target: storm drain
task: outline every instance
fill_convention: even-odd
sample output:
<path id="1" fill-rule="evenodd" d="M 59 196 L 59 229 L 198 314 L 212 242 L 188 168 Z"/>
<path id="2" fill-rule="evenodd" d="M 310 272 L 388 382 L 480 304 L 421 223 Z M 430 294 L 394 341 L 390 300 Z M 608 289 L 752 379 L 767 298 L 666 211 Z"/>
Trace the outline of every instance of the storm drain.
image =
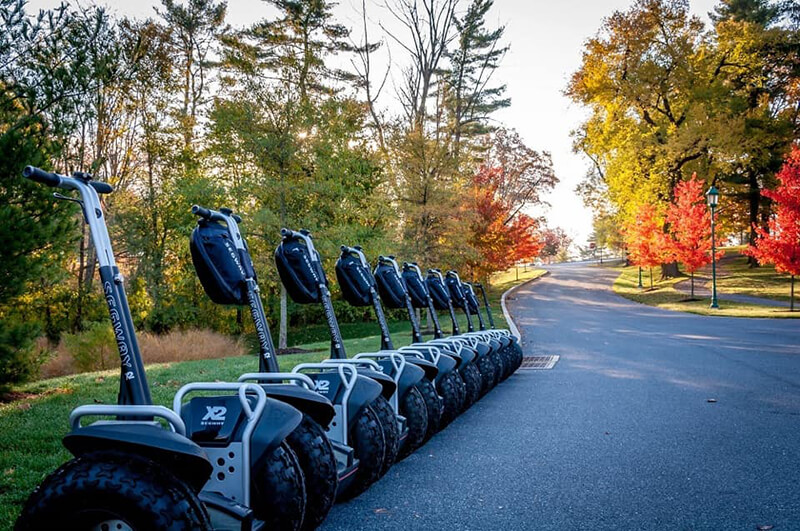
<path id="1" fill-rule="evenodd" d="M 524 357 L 520 369 L 541 370 L 549 370 L 554 368 L 560 357 L 556 354 L 551 356 L 542 356 Z"/>

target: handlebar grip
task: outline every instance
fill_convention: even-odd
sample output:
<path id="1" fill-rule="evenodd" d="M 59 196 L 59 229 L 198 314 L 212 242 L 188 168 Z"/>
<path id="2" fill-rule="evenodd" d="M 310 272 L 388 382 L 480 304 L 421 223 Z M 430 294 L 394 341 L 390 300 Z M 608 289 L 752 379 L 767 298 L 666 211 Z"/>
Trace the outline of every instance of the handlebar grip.
<path id="1" fill-rule="evenodd" d="M 196 215 L 210 221 L 211 215 L 211 211 L 198 205 L 193 205 L 191 209 L 192 214 Z"/>
<path id="2" fill-rule="evenodd" d="M 95 190 L 99 194 L 108 194 L 113 192 L 113 187 L 109 184 L 104 182 L 94 181 L 90 181 L 89 185 L 90 184 Z"/>
<path id="3" fill-rule="evenodd" d="M 282 228 L 280 231 L 281 236 L 284 238 L 289 238 L 293 236 L 295 232 L 287 228 Z"/>
<path id="4" fill-rule="evenodd" d="M 61 183 L 61 177 L 55 173 L 51 173 L 29 165 L 24 168 L 22 172 L 23 177 L 24 177 L 38 183 L 53 187 L 58 187 Z"/>

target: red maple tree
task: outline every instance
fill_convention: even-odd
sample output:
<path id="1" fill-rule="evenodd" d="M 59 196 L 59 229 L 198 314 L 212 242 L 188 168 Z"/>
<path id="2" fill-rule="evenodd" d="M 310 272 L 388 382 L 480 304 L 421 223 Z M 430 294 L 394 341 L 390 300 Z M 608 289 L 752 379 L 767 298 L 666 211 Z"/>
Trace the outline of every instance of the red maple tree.
<path id="1" fill-rule="evenodd" d="M 663 224 L 654 205 L 644 203 L 638 206 L 633 218 L 623 225 L 623 234 L 630 262 L 634 265 L 650 269 L 650 288 L 653 289 L 652 267 L 659 265 L 663 262 L 664 254 L 664 241 L 662 228 Z"/>
<path id="2" fill-rule="evenodd" d="M 484 165 L 479 168 L 472 180 L 472 188 L 474 203 L 474 214 L 470 241 L 481 257 L 470 264 L 479 277 L 487 277 L 493 272 L 506 270 L 519 261 L 532 259 L 538 255 L 542 246 L 538 233 L 539 224 L 537 220 L 522 213 L 516 213 L 513 205 L 503 199 L 497 191 L 502 186 L 505 173 L 501 169 Z"/>
<path id="3" fill-rule="evenodd" d="M 773 200 L 775 206 L 774 214 L 769 221 L 768 230 L 761 227 L 754 227 L 757 234 L 756 240 L 745 252 L 754 257 L 760 262 L 774 264 L 777 273 L 785 273 L 791 275 L 790 304 L 790 311 L 794 311 L 794 277 L 800 274 L 800 148 L 794 147 L 777 176 L 780 183 L 776 190 L 762 190 L 763 195 Z"/>
<path id="4" fill-rule="evenodd" d="M 693 174 L 690 180 L 681 182 L 676 185 L 674 192 L 674 200 L 669 206 L 666 217 L 669 229 L 669 234 L 665 241 L 665 252 L 669 255 L 669 259 L 680 262 L 691 275 L 691 297 L 694 297 L 694 272 L 711 262 L 711 220 L 710 213 L 705 201 L 704 188 L 704 182 L 697 179 L 697 175 Z M 717 259 L 722 255 L 718 250 Z"/>

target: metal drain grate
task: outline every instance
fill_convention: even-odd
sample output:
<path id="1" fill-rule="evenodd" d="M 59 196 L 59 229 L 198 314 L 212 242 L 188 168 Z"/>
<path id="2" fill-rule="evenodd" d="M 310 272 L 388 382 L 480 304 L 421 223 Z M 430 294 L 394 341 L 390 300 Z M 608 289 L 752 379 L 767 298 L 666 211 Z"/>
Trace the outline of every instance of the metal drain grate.
<path id="1" fill-rule="evenodd" d="M 520 369 L 541 370 L 548 370 L 553 369 L 556 364 L 559 360 L 560 356 L 556 355 L 544 356 L 524 357 Z"/>

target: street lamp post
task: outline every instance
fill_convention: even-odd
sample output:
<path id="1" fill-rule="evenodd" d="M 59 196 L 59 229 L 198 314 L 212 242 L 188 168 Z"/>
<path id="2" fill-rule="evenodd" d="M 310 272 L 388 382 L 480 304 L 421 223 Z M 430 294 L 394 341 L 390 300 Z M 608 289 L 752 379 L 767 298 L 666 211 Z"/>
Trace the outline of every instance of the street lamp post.
<path id="1" fill-rule="evenodd" d="M 712 185 L 706 193 L 707 203 L 711 212 L 711 232 L 712 254 L 712 295 L 710 308 L 715 309 L 719 308 L 717 295 L 716 276 L 716 260 L 715 237 L 715 212 L 719 199 L 719 191 Z"/>

